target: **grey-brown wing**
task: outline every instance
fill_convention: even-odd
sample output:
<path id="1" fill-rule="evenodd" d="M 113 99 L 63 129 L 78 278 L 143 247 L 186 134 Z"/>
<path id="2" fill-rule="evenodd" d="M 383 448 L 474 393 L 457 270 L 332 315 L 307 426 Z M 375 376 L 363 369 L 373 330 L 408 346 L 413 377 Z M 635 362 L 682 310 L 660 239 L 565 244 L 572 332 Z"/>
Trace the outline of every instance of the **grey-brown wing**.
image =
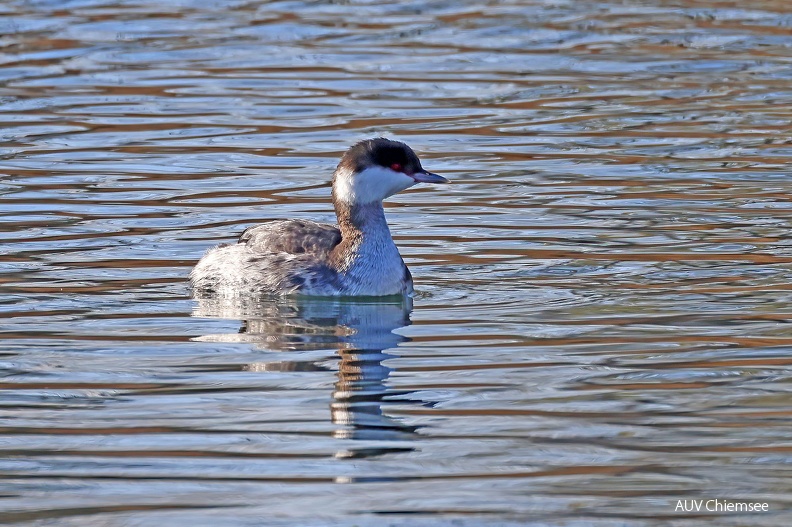
<path id="1" fill-rule="evenodd" d="M 327 255 L 341 240 L 341 234 L 338 228 L 329 224 L 323 224 L 305 220 L 284 220 L 280 221 L 274 221 L 248 228 L 242 233 L 239 242 L 246 245 L 252 250 L 262 253 L 310 254 Z"/>

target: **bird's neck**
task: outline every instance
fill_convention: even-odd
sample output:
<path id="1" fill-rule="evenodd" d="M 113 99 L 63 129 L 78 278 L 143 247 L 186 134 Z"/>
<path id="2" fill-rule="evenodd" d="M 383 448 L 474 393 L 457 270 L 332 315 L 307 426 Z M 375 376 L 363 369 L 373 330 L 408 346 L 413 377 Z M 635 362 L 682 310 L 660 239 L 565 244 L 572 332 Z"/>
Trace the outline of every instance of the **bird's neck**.
<path id="1" fill-rule="evenodd" d="M 376 201 L 371 203 L 359 204 L 350 204 L 342 202 L 336 202 L 335 207 L 343 242 L 347 241 L 356 246 L 364 244 L 376 243 L 380 244 L 384 243 L 393 244 L 391 234 L 385 216 L 382 201 Z"/>
<path id="2" fill-rule="evenodd" d="M 412 290 L 412 283 L 402 258 L 393 240 L 385 218 L 382 202 L 377 202 L 366 204 L 346 205 L 336 202 L 336 208 L 342 239 L 330 255 L 331 264 L 348 283 L 362 294 L 379 296 L 404 293 Z"/>

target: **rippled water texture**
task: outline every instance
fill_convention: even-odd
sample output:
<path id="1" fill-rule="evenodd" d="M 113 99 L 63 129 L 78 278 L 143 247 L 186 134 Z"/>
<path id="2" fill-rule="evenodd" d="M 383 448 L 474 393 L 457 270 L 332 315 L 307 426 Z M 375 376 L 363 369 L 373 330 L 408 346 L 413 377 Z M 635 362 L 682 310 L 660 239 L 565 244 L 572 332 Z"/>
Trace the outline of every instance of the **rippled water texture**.
<path id="1" fill-rule="evenodd" d="M 179 0 L 10 0 L 0 4 L 0 232 L 1 385 L 0 400 L 0 523 L 71 526 L 297 526 L 564 525 L 568 526 L 789 525 L 792 502 L 792 371 L 790 123 L 792 119 L 792 4 L 785 0 L 740 3 L 724 0 L 563 1 L 279 2 Z M 448 187 L 418 187 L 391 200 L 387 211 L 395 238 L 417 281 L 414 303 L 269 300 L 223 304 L 191 301 L 185 277 L 202 252 L 256 222 L 287 217 L 333 220 L 327 181 L 345 147 L 377 133 L 404 140 L 419 152 L 426 168 L 454 180 Z M 675 511 L 678 498 L 768 501 L 764 514 L 716 514 Z"/>

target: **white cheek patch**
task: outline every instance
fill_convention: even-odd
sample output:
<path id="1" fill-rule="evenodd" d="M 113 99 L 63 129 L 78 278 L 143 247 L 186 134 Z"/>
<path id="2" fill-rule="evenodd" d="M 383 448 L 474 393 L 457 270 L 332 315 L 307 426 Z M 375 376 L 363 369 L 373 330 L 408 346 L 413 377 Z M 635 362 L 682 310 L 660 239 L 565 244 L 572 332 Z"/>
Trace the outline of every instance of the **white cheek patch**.
<path id="1" fill-rule="evenodd" d="M 368 203 L 382 200 L 416 184 L 414 179 L 402 173 L 397 172 L 384 167 L 374 166 L 356 174 L 338 175 L 336 182 L 336 196 L 343 201 L 350 203 Z"/>

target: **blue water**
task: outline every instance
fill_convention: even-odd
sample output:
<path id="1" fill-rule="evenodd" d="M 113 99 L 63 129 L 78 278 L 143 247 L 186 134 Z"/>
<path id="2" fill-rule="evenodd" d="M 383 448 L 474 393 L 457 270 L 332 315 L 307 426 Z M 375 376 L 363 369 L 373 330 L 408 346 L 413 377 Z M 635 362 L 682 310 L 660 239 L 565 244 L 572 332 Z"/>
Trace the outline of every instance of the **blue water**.
<path id="1" fill-rule="evenodd" d="M 606 526 L 787 525 L 792 501 L 792 368 L 790 202 L 790 9 L 784 1 L 763 0 L 741 7 L 714 1 L 325 2 L 12 0 L 0 5 L 0 376 L 0 523 L 40 526 L 436 526 L 527 525 Z M 356 140 L 382 134 L 410 143 L 428 169 L 454 181 L 448 187 L 417 187 L 390 200 L 386 211 L 395 239 L 416 280 L 413 302 L 256 301 L 225 303 L 191 300 L 185 276 L 204 251 L 260 221 L 294 217 L 333 221 L 328 179 L 341 153 Z M 768 502 L 767 513 L 698 513 L 675 510 L 685 498 Z"/>

